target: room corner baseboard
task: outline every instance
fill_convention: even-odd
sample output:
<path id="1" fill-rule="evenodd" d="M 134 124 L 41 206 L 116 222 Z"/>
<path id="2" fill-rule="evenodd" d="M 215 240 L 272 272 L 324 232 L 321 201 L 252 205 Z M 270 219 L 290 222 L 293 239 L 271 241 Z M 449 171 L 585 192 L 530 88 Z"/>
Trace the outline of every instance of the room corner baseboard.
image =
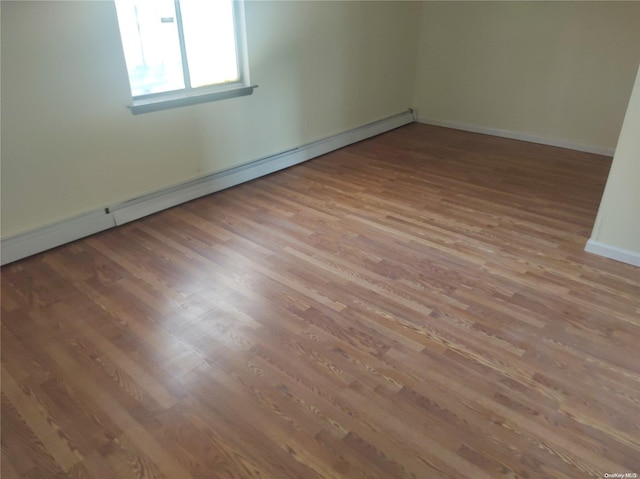
<path id="1" fill-rule="evenodd" d="M 558 140 L 535 136 L 512 131 L 473 125 L 455 122 L 438 120 L 419 116 L 416 121 L 420 123 L 437 126 L 484 134 L 506 138 L 552 146 L 600 155 L 612 157 L 616 149 L 579 144 L 561 140 Z"/>
<path id="2" fill-rule="evenodd" d="M 593 240 L 594 239 L 589 239 L 585 246 L 585 251 L 594 254 L 629 264 L 635 266 L 640 266 L 640 252 L 636 252 L 623 249 Z"/>
<path id="3" fill-rule="evenodd" d="M 412 109 L 399 114 L 271 156 L 259 159 L 247 164 L 194 180 L 103 209 L 65 220 L 2 240 L 0 246 L 1 265 L 7 264 L 18 260 L 140 218 L 209 194 L 264 176 L 405 125 L 415 121 Z"/>

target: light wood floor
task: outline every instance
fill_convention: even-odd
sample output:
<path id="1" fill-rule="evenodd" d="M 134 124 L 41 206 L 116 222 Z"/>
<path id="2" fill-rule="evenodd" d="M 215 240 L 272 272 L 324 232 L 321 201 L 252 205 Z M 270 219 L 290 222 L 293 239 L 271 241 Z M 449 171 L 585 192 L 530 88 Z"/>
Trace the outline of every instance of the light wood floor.
<path id="1" fill-rule="evenodd" d="M 640 269 L 584 252 L 610 165 L 609 158 L 543 146 L 414 124 L 292 168 L 5 267 L 2 272 L 2 478 L 395 478 L 603 478 L 605 473 L 640 473 Z"/>

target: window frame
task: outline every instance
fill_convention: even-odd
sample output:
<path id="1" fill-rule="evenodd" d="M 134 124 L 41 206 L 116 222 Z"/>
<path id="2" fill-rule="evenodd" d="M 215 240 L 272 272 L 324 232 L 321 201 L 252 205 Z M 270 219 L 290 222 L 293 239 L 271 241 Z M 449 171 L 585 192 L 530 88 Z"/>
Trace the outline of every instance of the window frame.
<path id="1" fill-rule="evenodd" d="M 250 95 L 257 86 L 250 84 L 244 9 L 244 0 L 232 0 L 233 17 L 235 37 L 236 59 L 238 70 L 238 81 L 195 87 L 191 87 L 180 5 L 180 0 L 174 0 L 178 33 L 181 55 L 185 88 L 176 90 L 133 96 L 128 71 L 127 76 L 132 101 L 128 107 L 134 115 L 191 105 Z"/>

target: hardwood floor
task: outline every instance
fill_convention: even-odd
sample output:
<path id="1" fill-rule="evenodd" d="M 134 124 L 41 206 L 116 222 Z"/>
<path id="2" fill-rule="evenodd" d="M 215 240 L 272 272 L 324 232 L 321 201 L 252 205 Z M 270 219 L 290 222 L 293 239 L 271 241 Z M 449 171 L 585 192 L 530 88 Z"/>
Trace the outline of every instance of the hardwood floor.
<path id="1" fill-rule="evenodd" d="M 474 478 L 602 478 L 607 473 L 640 473 L 640 269 L 584 252 L 610 165 L 605 157 L 441 128 L 413 124 L 287 170 L 184 205 L 2 268 L 2 478 Z"/>

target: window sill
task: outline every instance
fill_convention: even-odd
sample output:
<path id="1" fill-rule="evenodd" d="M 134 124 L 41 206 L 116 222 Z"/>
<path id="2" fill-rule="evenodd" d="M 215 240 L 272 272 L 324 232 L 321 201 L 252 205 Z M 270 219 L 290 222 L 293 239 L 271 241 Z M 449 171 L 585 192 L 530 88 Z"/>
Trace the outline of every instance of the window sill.
<path id="1" fill-rule="evenodd" d="M 138 99 L 133 101 L 129 108 L 134 115 L 181 107 L 191 105 L 216 101 L 232 98 L 250 95 L 252 94 L 257 85 L 248 86 L 242 85 L 226 89 L 206 90 L 194 90 L 190 92 L 181 91 L 158 96 L 151 98 Z"/>

